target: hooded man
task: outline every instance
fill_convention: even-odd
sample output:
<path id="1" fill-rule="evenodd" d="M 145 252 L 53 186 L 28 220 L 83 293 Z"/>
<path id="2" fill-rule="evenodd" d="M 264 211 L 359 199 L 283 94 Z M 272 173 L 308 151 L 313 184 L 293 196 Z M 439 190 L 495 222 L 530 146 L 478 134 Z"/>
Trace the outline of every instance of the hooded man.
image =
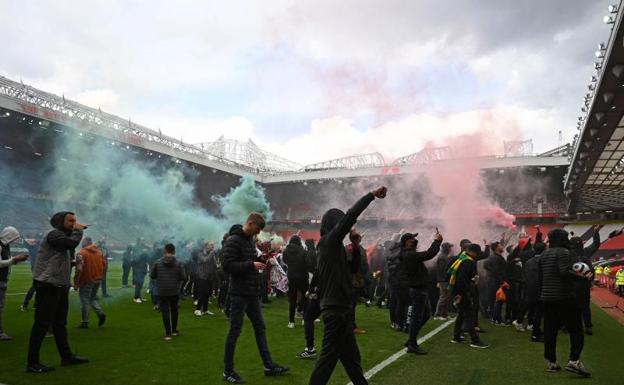
<path id="1" fill-rule="evenodd" d="M 64 211 L 53 215 L 50 222 L 53 228 L 44 237 L 39 248 L 37 261 L 33 273 L 33 277 L 36 290 L 36 308 L 33 327 L 31 331 L 28 354 L 27 372 L 37 373 L 48 372 L 55 369 L 40 363 L 39 354 L 43 340 L 48 330 L 52 329 L 58 351 L 62 359 L 61 365 L 71 365 L 87 363 L 88 359 L 74 355 L 69 346 L 66 329 L 68 309 L 68 295 L 71 284 L 70 277 L 75 248 L 79 245 L 83 235 L 83 231 L 87 226 L 77 222 L 75 213 Z"/>
<path id="2" fill-rule="evenodd" d="M 145 278 L 148 272 L 149 254 L 149 249 L 144 239 L 140 237 L 133 249 L 133 258 L 131 266 L 132 268 L 132 279 L 135 290 L 133 302 L 140 304 L 145 300 L 141 298 L 141 291 L 143 287 Z"/>
<path id="3" fill-rule="evenodd" d="M 435 238 L 428 250 L 421 252 L 416 251 L 418 243 L 416 235 L 409 233 L 405 233 L 401 238 L 400 260 L 402 266 L 401 271 L 405 271 L 405 286 L 409 287 L 409 294 L 412 308 L 410 317 L 409 338 L 405 345 L 408 353 L 413 353 L 421 355 L 428 354 L 425 350 L 418 345 L 417 339 L 419 331 L 430 317 L 430 311 L 428 297 L 428 288 L 429 278 L 428 271 L 424 263 L 425 262 L 435 257 L 439 251 L 443 238 L 439 232 L 436 232 Z"/>
<path id="4" fill-rule="evenodd" d="M 215 277 L 217 268 L 216 261 L 216 253 L 213 241 L 206 241 L 204 245 L 203 249 L 197 253 L 195 285 L 196 285 L 197 301 L 196 309 L 194 313 L 197 316 L 210 315 L 214 315 L 214 313 L 208 310 L 208 302 L 214 288 Z"/>
<path id="5" fill-rule="evenodd" d="M 587 247 L 583 247 L 583 240 L 579 237 L 574 237 L 570 238 L 570 252 L 572 259 L 576 262 L 583 262 L 589 266 L 593 274 L 592 258 L 600 246 L 601 241 L 599 231 L 600 225 L 595 225 L 592 230 L 594 231 L 592 244 Z M 577 280 L 575 283 L 577 298 L 580 303 L 581 311 L 582 309 L 583 322 L 585 329 L 585 333 L 589 335 L 593 335 L 593 326 L 591 317 L 590 296 L 592 280 Z"/>
<path id="6" fill-rule="evenodd" d="M 556 372 L 561 370 L 556 357 L 557 334 L 561 326 L 565 326 L 569 334 L 570 340 L 570 354 L 566 370 L 588 378 L 591 374 L 584 367 L 580 360 L 580 356 L 584 345 L 581 308 L 575 296 L 575 281 L 583 279 L 575 274 L 572 269 L 574 261 L 569 250 L 570 244 L 567 231 L 560 229 L 554 229 L 549 232 L 548 236 L 549 248 L 542 253 L 539 261 L 541 281 L 541 290 L 540 299 L 543 304 L 544 314 L 544 356 L 547 362 L 547 371 Z"/>
<path id="7" fill-rule="evenodd" d="M 400 249 L 399 234 L 395 234 L 392 240 L 388 242 L 386 254 L 387 283 L 389 294 L 388 306 L 391 325 L 394 330 L 403 330 L 406 322 L 407 306 L 409 298 L 408 289 L 400 285 L 398 268 L 400 263 Z"/>
<path id="8" fill-rule="evenodd" d="M 303 303 L 303 308 L 306 308 L 305 294 L 308 290 L 309 286 L 308 281 L 308 268 L 306 260 L 308 254 L 302 245 L 301 238 L 297 235 L 293 235 L 290 240 L 283 253 L 283 260 L 288 267 L 287 273 L 288 283 L 289 307 L 289 319 L 288 328 L 294 328 L 295 324 L 295 313 L 298 301 L 300 299 Z"/>
<path id="9" fill-rule="evenodd" d="M 319 296 L 324 326 L 324 334 L 322 351 L 309 380 L 309 385 L 325 385 L 328 381 L 339 359 L 354 385 L 363 385 L 367 383 L 362 371 L 360 354 L 353 330 L 351 310 L 351 304 L 353 293 L 352 274 L 359 266 L 349 266 L 343 240 L 355 224 L 359 216 L 375 198 L 385 198 L 387 191 L 387 187 L 381 187 L 363 196 L 346 214 L 337 208 L 329 209 L 323 216 L 321 222 L 320 238 L 317 249 L 318 255 Z M 359 253 L 359 244 L 355 244 L 354 253 Z"/>
<path id="10" fill-rule="evenodd" d="M 367 253 L 363 246 L 361 246 L 362 236 L 354 229 L 352 229 L 349 235 L 350 244 L 346 246 L 347 261 L 350 267 L 351 267 L 353 291 L 351 316 L 355 334 L 365 334 L 366 330 L 359 328 L 356 322 L 356 306 L 361 293 L 364 288 L 366 276 L 368 275 L 369 269 L 367 261 Z"/>
<path id="11" fill-rule="evenodd" d="M 74 281 L 74 285 L 78 290 L 81 303 L 81 310 L 82 320 L 79 328 L 88 329 L 89 317 L 89 307 L 92 307 L 98 317 L 98 327 L 103 325 L 106 317 L 97 299 L 97 294 L 105 269 L 105 262 L 102 251 L 93 242 L 91 238 L 85 237 L 82 245 L 83 247 L 78 253 L 76 260 L 76 265 Z"/>
<path id="12" fill-rule="evenodd" d="M 108 259 L 110 256 L 110 251 L 107 246 L 106 242 L 108 237 L 104 236 L 96 244 L 97 248 L 102 252 L 102 256 L 104 261 L 104 269 L 100 287 L 102 291 L 102 296 L 105 298 L 109 298 L 112 296 L 108 293 L 107 286 L 107 279 L 108 263 Z"/>
<path id="13" fill-rule="evenodd" d="M 441 244 L 440 250 L 436 262 L 436 276 L 437 286 L 439 289 L 439 297 L 435 311 L 434 319 L 438 320 L 447 321 L 449 311 L 451 304 L 451 298 L 448 289 L 448 285 L 446 281 L 446 269 L 449 259 L 452 255 L 453 247 L 452 243 L 445 242 Z"/>
<path id="14" fill-rule="evenodd" d="M 3 327 L 3 310 L 5 302 L 7 288 L 10 271 L 10 266 L 26 260 L 29 256 L 26 254 L 22 254 L 11 258 L 10 245 L 20 239 L 20 235 L 16 228 L 8 226 L 4 228 L 0 233 L 0 341 L 7 341 L 12 339 L 9 335 L 5 334 Z"/>

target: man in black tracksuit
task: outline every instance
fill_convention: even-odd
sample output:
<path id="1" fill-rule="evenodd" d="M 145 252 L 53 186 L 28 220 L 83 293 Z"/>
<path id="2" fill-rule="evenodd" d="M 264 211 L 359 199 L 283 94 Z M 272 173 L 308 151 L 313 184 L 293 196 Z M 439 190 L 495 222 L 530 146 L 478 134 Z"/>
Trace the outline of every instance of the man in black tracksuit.
<path id="1" fill-rule="evenodd" d="M 387 275 L 389 294 L 388 308 L 389 308 L 390 319 L 392 328 L 398 330 L 403 330 L 405 325 L 407 310 L 406 312 L 408 298 L 407 289 L 399 284 L 398 274 L 400 251 L 400 242 L 391 243 L 387 250 L 386 262 L 387 268 Z"/>
<path id="2" fill-rule="evenodd" d="M 347 259 L 352 277 L 353 292 L 352 301 L 352 310 L 351 314 L 352 318 L 352 323 L 355 334 L 363 334 L 367 332 L 363 329 L 358 328 L 356 321 L 356 315 L 357 303 L 364 286 L 365 277 L 368 274 L 369 268 L 367 260 L 366 250 L 361 245 L 361 235 L 353 229 L 349 235 L 351 243 L 346 246 L 346 251 Z"/>
<path id="3" fill-rule="evenodd" d="M 295 317 L 295 311 L 297 306 L 298 300 L 301 300 L 305 310 L 306 306 L 306 300 L 305 295 L 309 288 L 308 281 L 307 251 L 303 248 L 300 237 L 294 234 L 290 240 L 283 253 L 283 261 L 288 266 L 287 279 L 288 277 L 289 311 L 289 326 L 294 327 Z"/>
<path id="4" fill-rule="evenodd" d="M 584 339 L 581 310 L 574 286 L 574 281 L 584 279 L 575 275 L 572 269 L 574 261 L 569 250 L 570 245 L 567 231 L 560 229 L 554 229 L 548 233 L 549 248 L 541 254 L 540 260 L 541 292 L 540 298 L 544 306 L 544 356 L 547 361 L 547 370 L 553 373 L 562 369 L 557 362 L 556 355 L 557 333 L 564 324 L 570 336 L 570 355 L 566 370 L 573 372 L 588 378 L 591 374 L 585 369 L 580 361 L 580 357 L 584 344 Z"/>
<path id="5" fill-rule="evenodd" d="M 573 260 L 586 263 L 592 270 L 592 274 L 594 273 L 592 265 L 592 258 L 600 246 L 601 241 L 599 231 L 599 225 L 595 225 L 593 229 L 594 232 L 592 244 L 587 247 L 583 247 L 583 240 L 579 237 L 572 237 L 570 240 L 570 252 Z M 578 280 L 575 282 L 575 286 L 577 293 L 577 298 L 580 302 L 585 330 L 586 334 L 593 335 L 590 302 L 590 293 L 592 281 L 590 280 Z"/>
<path id="6" fill-rule="evenodd" d="M 381 187 L 376 190 L 363 196 L 346 214 L 335 208 L 330 209 L 323 215 L 321 223 L 321 238 L 317 247 L 318 259 L 319 293 L 320 303 L 324 325 L 324 334 L 321 354 L 310 377 L 309 385 L 326 385 L 339 359 L 354 385 L 364 385 L 368 383 L 362 372 L 360 353 L 355 338 L 351 321 L 351 301 L 353 293 L 351 270 L 348 264 L 343 240 L 356 222 L 358 217 L 375 198 L 384 198 L 387 191 L 386 187 Z"/>
<path id="7" fill-rule="evenodd" d="M 222 247 L 222 261 L 224 271 L 230 275 L 230 282 L 229 292 L 230 300 L 230 327 L 225 343 L 225 351 L 224 355 L 225 369 L 223 375 L 224 381 L 232 383 L 244 383 L 243 379 L 234 371 L 234 354 L 237 340 L 240 335 L 245 313 L 248 316 L 253 326 L 257 344 L 264 366 L 264 372 L 267 377 L 286 373 L 289 368 L 273 363 L 266 339 L 265 325 L 259 298 L 260 294 L 260 282 L 258 278 L 259 271 L 264 270 L 267 265 L 257 261 L 257 257 L 254 238 L 265 226 L 265 221 L 261 214 L 251 213 L 244 225 L 235 225 L 230 229 L 229 236 Z"/>
<path id="8" fill-rule="evenodd" d="M 428 297 L 429 274 L 424 262 L 434 258 L 440 250 L 440 246 L 443 239 L 441 234 L 437 233 L 435 239 L 427 251 L 420 252 L 416 251 L 418 242 L 414 234 L 406 233 L 401 236 L 400 244 L 401 243 L 400 262 L 403 267 L 399 271 L 407 273 L 400 278 L 405 279 L 405 285 L 409 287 L 409 292 L 412 309 L 410 319 L 409 338 L 405 345 L 408 353 L 423 354 L 427 353 L 424 349 L 419 346 L 417 341 L 418 333 L 430 317 L 430 309 Z"/>

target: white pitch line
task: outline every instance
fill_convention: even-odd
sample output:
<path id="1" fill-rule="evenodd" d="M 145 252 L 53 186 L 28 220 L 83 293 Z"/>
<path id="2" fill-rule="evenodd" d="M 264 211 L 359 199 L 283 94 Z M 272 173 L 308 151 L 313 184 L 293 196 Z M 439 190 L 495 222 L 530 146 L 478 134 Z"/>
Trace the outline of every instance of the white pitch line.
<path id="1" fill-rule="evenodd" d="M 372 368 L 364 374 L 365 378 L 368 380 L 376 374 L 397 360 L 402 356 L 406 354 L 408 348 L 403 348 Z M 436 328 L 428 333 L 417 341 L 419 345 L 425 342 L 430 339 L 437 334 L 450 325 L 454 323 L 455 319 L 451 319 L 440 325 Z M 350 381 L 347 385 L 354 385 Z"/>

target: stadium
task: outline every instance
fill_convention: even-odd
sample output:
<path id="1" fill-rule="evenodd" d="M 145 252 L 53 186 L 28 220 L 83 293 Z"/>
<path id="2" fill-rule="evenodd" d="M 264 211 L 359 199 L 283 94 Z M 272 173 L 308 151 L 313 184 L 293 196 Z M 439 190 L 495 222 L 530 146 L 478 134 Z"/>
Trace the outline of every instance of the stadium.
<path id="1" fill-rule="evenodd" d="M 165 239 L 183 247 L 196 239 L 219 243 L 232 224 L 243 222 L 250 211 L 260 211 L 268 220 L 263 235 L 271 250 L 280 250 L 295 236 L 318 243 L 323 215 L 332 206 L 346 211 L 360 197 L 380 186 L 387 186 L 389 199 L 373 203 L 356 222 L 372 273 L 377 270 L 373 256 L 380 245 L 407 231 L 420 232 L 420 243 L 427 246 L 438 229 L 457 248 L 462 237 L 490 243 L 506 232 L 513 244 L 560 228 L 581 239 L 584 247 L 592 246 L 598 233 L 600 241 L 590 259 L 593 270 L 610 266 L 610 274 L 597 275 L 592 290 L 593 335 L 586 336 L 583 361 L 593 376 L 586 381 L 597 384 L 620 384 L 619 359 L 624 340 L 624 304 L 618 295 L 617 272 L 624 267 L 624 44 L 624 15 L 616 6 L 605 21 L 613 28 L 608 42 L 600 47 L 598 59 L 572 143 L 565 143 L 560 133 L 558 147 L 535 155 L 532 140 L 500 141 L 505 154 L 472 156 L 454 146 L 421 148 L 390 161 L 378 152 L 360 154 L 303 165 L 259 148 L 252 140 L 240 141 L 221 137 L 214 142 L 188 143 L 124 118 L 93 108 L 0 75 L 0 227 L 15 226 L 25 242 L 10 249 L 14 256 L 29 252 L 28 245 L 37 244 L 48 230 L 53 213 L 70 208 L 82 223 L 91 224 L 89 237 L 107 240 L 109 295 L 100 301 L 108 316 L 105 328 L 73 329 L 81 320 L 79 295 L 71 291 L 68 330 L 75 353 L 89 357 L 90 364 L 34 376 L 23 371 L 34 310 L 18 310 L 33 281 L 29 263 L 13 266 L 4 304 L 3 323 L 14 339 L 0 343 L 3 364 L 0 373 L 0 384 L 99 384 L 178 384 L 221 383 L 223 348 L 228 328 L 227 316 L 217 309 L 217 289 L 209 307 L 217 314 L 209 317 L 194 317 L 192 293 L 180 303 L 181 337 L 163 348 L 160 317 L 148 304 L 140 308 L 132 301 L 132 290 L 121 287 L 124 253 L 139 237 L 155 244 Z M 365 376 L 373 384 L 521 384 L 566 384 L 575 379 L 572 375 L 546 373 L 543 369 L 542 345 L 530 342 L 530 333 L 509 327 L 494 327 L 484 315 L 480 320 L 492 349 L 472 350 L 447 343 L 452 336 L 452 320 L 430 320 L 424 327 L 419 341 L 430 353 L 423 357 L 405 354 L 403 334 L 389 327 L 387 305 L 373 306 L 364 295 L 357 307 L 357 321 L 368 333 L 357 336 Z M 246 321 L 237 351 L 237 368 L 249 383 L 307 383 L 315 362 L 294 358 L 304 346 L 303 327 L 298 323 L 287 329 L 288 297 L 278 294 L 262 307 L 273 357 L 290 368 L 290 374 L 273 379 L 262 376 L 250 323 Z M 52 363 L 58 360 L 52 339 L 47 338 L 42 349 L 43 361 Z M 338 365 L 330 384 L 348 384 L 348 374 Z M 567 334 L 561 334 L 558 354 L 563 357 L 568 348 Z M 189 261 L 192 252 L 180 251 L 178 256 Z"/>

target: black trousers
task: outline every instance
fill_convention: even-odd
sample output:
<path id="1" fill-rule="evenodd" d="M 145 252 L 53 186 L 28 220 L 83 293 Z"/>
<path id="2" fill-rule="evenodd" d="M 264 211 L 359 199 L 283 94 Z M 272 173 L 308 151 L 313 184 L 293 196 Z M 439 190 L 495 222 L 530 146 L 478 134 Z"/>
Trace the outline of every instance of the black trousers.
<path id="1" fill-rule="evenodd" d="M 317 298 L 308 301 L 308 305 L 304 313 L 304 330 L 306 343 L 306 347 L 310 349 L 314 348 L 315 320 L 319 317 L 321 313 L 320 308 L 320 300 Z"/>
<path id="2" fill-rule="evenodd" d="M 509 282 L 510 286 L 509 290 L 507 292 L 507 299 L 505 313 L 505 321 L 510 322 L 514 321 L 518 319 L 520 314 L 521 287 L 520 282 L 516 281 L 511 281 L 513 282 Z"/>
<path id="3" fill-rule="evenodd" d="M 35 289 L 34 282 L 33 280 L 33 283 L 26 294 L 24 299 L 23 304 L 24 307 L 28 307 L 30 301 L 33 297 L 36 291 Z"/>
<path id="4" fill-rule="evenodd" d="M 465 295 L 457 306 L 458 310 L 458 314 L 455 321 L 454 330 L 454 338 L 459 339 L 464 328 L 469 334 L 473 343 L 478 343 L 480 339 L 475 329 L 476 325 L 474 320 L 475 314 L 475 307 L 479 307 L 478 306 L 470 295 Z"/>
<path id="5" fill-rule="evenodd" d="M 532 336 L 535 337 L 540 337 L 543 333 L 542 329 L 543 309 L 543 304 L 538 301 L 532 301 L 528 303 L 528 324 L 533 325 Z"/>
<path id="6" fill-rule="evenodd" d="M 409 288 L 403 287 L 397 287 L 396 294 L 396 301 L 395 318 L 396 322 L 401 328 L 405 327 L 407 319 L 408 308 L 410 303 Z"/>
<path id="7" fill-rule="evenodd" d="M 232 295 L 230 298 L 230 315 L 229 330 L 225 342 L 225 351 L 224 356 L 225 372 L 229 373 L 234 370 L 234 359 L 236 343 L 241 333 L 245 313 L 251 321 L 253 327 L 256 340 L 256 344 L 265 368 L 269 367 L 273 364 L 266 337 L 266 327 L 264 321 L 261 304 L 258 298 L 254 296 L 240 296 Z"/>
<path id="8" fill-rule="evenodd" d="M 128 280 L 130 272 L 131 266 L 129 265 L 123 264 L 122 267 L 122 286 L 128 286 Z"/>
<path id="9" fill-rule="evenodd" d="M 108 296 L 107 283 L 107 276 L 108 264 L 107 264 L 104 269 L 102 278 L 100 286 L 102 291 L 102 295 L 104 296 Z"/>
<path id="10" fill-rule="evenodd" d="M 583 323 L 585 328 L 591 328 L 593 327 L 591 315 L 591 310 L 590 306 L 591 302 L 590 298 L 591 296 L 590 292 L 590 288 L 584 288 L 577 290 L 577 295 L 582 314 Z"/>
<path id="11" fill-rule="evenodd" d="M 219 291 L 217 300 L 219 308 L 226 309 L 226 298 L 228 293 L 229 285 L 229 276 L 225 273 L 221 271 L 218 271 L 218 277 L 219 281 L 218 286 L 218 291 Z"/>
<path id="12" fill-rule="evenodd" d="M 577 300 L 573 298 L 564 300 L 544 303 L 544 355 L 545 359 L 551 362 L 556 362 L 556 353 L 557 335 L 562 325 L 565 325 L 570 337 L 570 354 L 569 359 L 575 361 L 579 359 L 584 345 L 584 338 L 581 309 Z"/>
<path id="13" fill-rule="evenodd" d="M 35 312 L 34 323 L 31 332 L 28 351 L 28 364 L 36 364 L 40 363 L 39 352 L 47 331 L 51 329 L 54 334 L 57 350 L 62 358 L 68 358 L 73 355 L 69 346 L 66 326 L 67 322 L 68 308 L 68 297 L 69 287 L 57 287 L 46 283 L 38 282 L 34 282 L 36 292 L 35 301 Z"/>
<path id="14" fill-rule="evenodd" d="M 354 385 L 367 385 L 368 383 L 363 374 L 360 352 L 354 334 L 351 319 L 350 309 L 340 309 L 324 310 L 322 314 L 324 325 L 324 332 L 322 350 L 309 380 L 309 385 L 323 385 L 327 384 L 339 359 Z"/>
<path id="15" fill-rule="evenodd" d="M 165 330 L 167 336 L 171 336 L 172 332 L 177 332 L 178 316 L 178 304 L 179 298 L 178 294 L 173 296 L 159 296 L 159 300 L 162 317 L 163 322 Z"/>
<path id="16" fill-rule="evenodd" d="M 411 300 L 411 304 L 412 308 L 410 320 L 409 334 L 408 345 L 413 347 L 418 346 L 418 334 L 430 317 L 430 305 L 428 299 L 428 292 L 424 289 L 411 288 L 409 292 Z"/>
<path id="17" fill-rule="evenodd" d="M 289 297 L 289 321 L 294 323 L 295 317 L 295 311 L 300 303 L 305 310 L 306 301 L 305 294 L 308 290 L 309 285 L 307 279 L 303 279 L 289 278 L 289 289 L 288 293 Z"/>
<path id="18" fill-rule="evenodd" d="M 388 289 L 388 307 L 390 319 L 391 324 L 398 324 L 397 318 L 396 316 L 397 310 L 396 312 L 397 304 L 397 290 L 396 286 L 389 286 Z"/>
<path id="19" fill-rule="evenodd" d="M 519 292 L 517 298 L 516 296 L 517 302 L 517 312 L 516 321 L 521 324 L 524 322 L 524 318 L 526 314 L 528 305 L 527 292 L 526 284 L 523 282 L 521 282 L 518 287 Z"/>
<path id="20" fill-rule="evenodd" d="M 212 293 L 213 283 L 211 280 L 197 278 L 195 281 L 195 288 L 197 301 L 196 310 L 199 310 L 203 312 L 207 311 L 208 305 L 208 301 Z"/>

